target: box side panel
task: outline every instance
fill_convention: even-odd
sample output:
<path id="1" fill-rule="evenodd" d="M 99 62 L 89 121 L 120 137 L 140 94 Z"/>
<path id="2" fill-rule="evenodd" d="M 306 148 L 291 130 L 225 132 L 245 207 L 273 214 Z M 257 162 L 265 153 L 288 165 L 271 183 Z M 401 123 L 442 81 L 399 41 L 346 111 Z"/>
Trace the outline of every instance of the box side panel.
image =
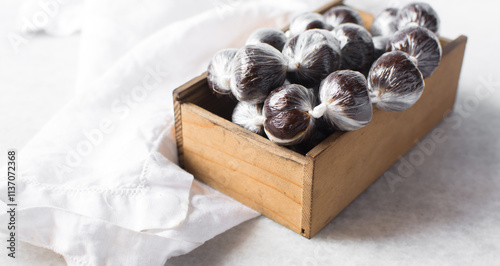
<path id="1" fill-rule="evenodd" d="M 301 235 L 307 238 L 311 238 L 312 210 L 312 199 L 313 201 L 312 195 L 314 167 L 314 158 L 310 157 L 306 157 L 308 162 L 305 164 L 303 178 L 303 185 L 302 216 Z"/>
<path id="2" fill-rule="evenodd" d="M 225 120 L 216 121 L 218 117 L 211 117 L 210 113 L 195 105 L 184 102 L 181 106 L 182 118 L 182 132 L 184 156 L 184 166 L 186 170 L 194 175 L 197 179 L 226 194 L 296 232 L 300 233 L 300 229 L 302 201 L 302 179 L 304 164 L 289 157 L 279 156 L 271 149 L 253 143 L 246 134 L 240 134 L 242 129 Z"/>
<path id="3" fill-rule="evenodd" d="M 455 100 L 460 72 L 465 48 L 466 38 L 462 36 L 445 47 L 443 57 L 439 67 L 432 76 L 426 80 L 426 86 L 422 95 L 418 102 L 408 110 L 398 113 L 375 110 L 372 122 L 365 128 L 344 134 L 340 134 L 332 141 L 328 147 L 315 155 L 311 155 L 314 159 L 312 190 L 312 205 L 311 210 L 312 220 L 310 237 L 317 233 L 393 164 L 431 130 L 452 110 Z"/>
<path id="4" fill-rule="evenodd" d="M 177 148 L 179 166 L 184 167 L 183 160 L 183 150 L 182 127 L 182 122 L 181 103 L 188 101 L 194 101 L 200 98 L 204 99 L 209 97 L 207 90 L 199 89 L 205 86 L 206 88 L 206 73 L 203 74 L 192 79 L 186 83 L 179 87 L 173 91 L 174 107 L 175 124 L 174 129 Z"/>
<path id="5" fill-rule="evenodd" d="M 371 32 L 371 26 L 374 19 L 374 17 L 372 13 L 366 12 L 362 10 L 356 9 L 356 10 L 361 16 L 363 22 L 363 26 L 370 32 Z"/>

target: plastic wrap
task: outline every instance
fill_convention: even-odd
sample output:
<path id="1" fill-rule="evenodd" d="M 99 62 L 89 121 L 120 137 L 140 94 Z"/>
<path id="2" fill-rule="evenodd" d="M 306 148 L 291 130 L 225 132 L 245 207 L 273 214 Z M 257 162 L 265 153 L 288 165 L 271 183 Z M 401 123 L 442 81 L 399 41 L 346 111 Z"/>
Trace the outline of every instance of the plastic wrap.
<path id="1" fill-rule="evenodd" d="M 287 60 L 288 66 L 287 78 L 290 82 L 300 84 L 309 88 L 319 85 L 322 79 L 326 77 L 330 73 L 340 68 L 340 43 L 330 32 L 325 30 L 313 29 L 302 33 L 288 40 L 283 49 L 283 54 Z"/>
<path id="2" fill-rule="evenodd" d="M 436 12 L 429 4 L 425 3 L 417 2 L 419 3 L 411 3 L 407 5 L 400 9 L 398 13 L 397 20 L 397 28 L 400 29 L 411 23 L 415 23 L 430 30 L 436 34 L 439 34 L 440 20 Z"/>
<path id="3" fill-rule="evenodd" d="M 247 40 L 246 45 L 250 45 L 254 44 L 265 43 L 270 45 L 276 48 L 277 50 L 282 51 L 283 47 L 287 40 L 287 38 L 283 32 L 279 30 L 272 28 L 262 28 L 254 31 L 251 35 Z"/>
<path id="4" fill-rule="evenodd" d="M 368 76 L 369 93 L 373 104 L 380 109 L 396 112 L 405 110 L 413 105 L 420 97 L 424 88 L 424 80 L 422 75 L 413 61 L 407 54 L 400 51 L 392 51 L 384 54 L 373 64 Z"/>
<path id="5" fill-rule="evenodd" d="M 239 49 L 225 49 L 221 50 L 214 55 L 209 64 L 207 70 L 207 78 L 208 84 L 210 88 L 215 94 L 220 95 L 232 95 L 231 90 L 230 82 L 233 71 L 233 60 L 238 50 Z"/>
<path id="6" fill-rule="evenodd" d="M 238 102 L 233 111 L 232 118 L 232 122 L 241 126 L 248 130 L 258 134 L 263 134 L 263 125 L 265 120 L 265 116 L 263 115 L 262 108 L 261 104 L 253 104 L 246 102 Z"/>
<path id="7" fill-rule="evenodd" d="M 371 34 L 374 36 L 390 36 L 397 31 L 397 21 L 398 9 L 394 8 L 386 8 L 374 18 L 371 28 Z"/>
<path id="8" fill-rule="evenodd" d="M 374 46 L 374 60 L 378 59 L 379 57 L 387 51 L 387 47 L 389 43 L 390 39 L 390 37 L 388 36 L 376 36 L 372 38 L 372 39 Z"/>
<path id="9" fill-rule="evenodd" d="M 374 46 L 371 34 L 362 26 L 350 23 L 342 24 L 336 27 L 332 32 L 335 37 L 340 41 L 341 57 L 341 69 L 348 69 L 360 71 L 369 68 L 374 59 Z"/>
<path id="10" fill-rule="evenodd" d="M 317 13 L 303 13 L 294 18 L 290 24 L 289 29 L 289 38 L 311 29 L 323 29 L 330 30 L 333 28 L 325 22 L 323 16 Z"/>
<path id="11" fill-rule="evenodd" d="M 280 145 L 295 145 L 308 138 L 313 133 L 315 120 L 310 114 L 315 103 L 315 96 L 313 91 L 297 84 L 285 85 L 271 92 L 264 104 L 263 111 L 266 118 L 264 125 L 264 131 L 270 140 Z"/>
<path id="12" fill-rule="evenodd" d="M 328 137 L 336 131 L 329 125 L 326 122 L 323 118 L 319 118 L 314 120 L 314 130 L 312 130 L 312 134 L 307 138 L 297 145 L 289 146 L 289 148 L 299 153 L 304 155 L 323 141 Z"/>
<path id="13" fill-rule="evenodd" d="M 349 70 L 340 70 L 332 73 L 321 83 L 319 93 L 320 104 L 315 107 L 311 113 L 314 118 L 323 117 L 328 124 L 334 128 L 345 131 L 355 130 L 365 126 L 371 121 L 373 111 L 368 92 L 368 88 L 366 79 L 360 72 Z"/>
<path id="14" fill-rule="evenodd" d="M 258 44 L 254 45 L 246 45 L 238 51 L 234 59 L 234 74 L 231 79 L 231 89 L 235 97 L 241 101 L 246 101 L 255 104 L 262 103 L 270 92 L 274 89 L 282 85 L 286 77 L 286 62 L 282 54 L 275 48 L 267 44 Z"/>
<path id="15" fill-rule="evenodd" d="M 391 37 L 389 50 L 403 51 L 412 57 L 417 60 L 417 65 L 424 78 L 430 77 L 440 63 L 442 53 L 442 49 L 439 41 L 436 35 L 431 31 L 415 24 L 411 24 L 398 31 Z"/>
<path id="16" fill-rule="evenodd" d="M 353 24 L 363 25 L 362 17 L 361 16 L 358 12 L 353 9 L 349 7 L 343 6 L 338 6 L 330 9 L 326 12 L 323 15 L 325 22 L 334 27 L 336 27 L 341 24 L 348 23 L 355 23 Z"/>

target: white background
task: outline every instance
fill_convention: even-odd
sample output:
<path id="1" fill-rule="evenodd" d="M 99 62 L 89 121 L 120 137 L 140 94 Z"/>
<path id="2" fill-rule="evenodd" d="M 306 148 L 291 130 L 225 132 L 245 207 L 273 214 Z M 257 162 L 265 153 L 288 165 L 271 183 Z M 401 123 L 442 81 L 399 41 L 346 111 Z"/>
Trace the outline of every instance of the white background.
<path id="1" fill-rule="evenodd" d="M 187 255 L 171 259 L 166 265 L 358 265 L 363 264 L 404 265 L 500 265 L 500 41 L 497 18 L 499 5 L 497 1 L 429 1 L 439 14 L 442 22 L 441 35 L 453 39 L 463 34 L 469 37 L 459 88 L 455 112 L 451 115 L 461 124 L 443 122 L 438 126 L 446 132 L 446 141 L 437 145 L 435 150 L 392 190 L 383 176 L 314 238 L 310 241 L 263 217 L 253 219 L 218 236 Z M 20 2 L 16 0 L 0 0 L 0 153 L 9 148 L 22 149 L 37 132 L 73 95 L 78 61 L 79 36 L 57 37 L 39 36 L 31 40 L 16 53 L 6 38 L 13 29 Z M 22 265 L 64 265 L 64 259 L 51 251 L 19 243 L 19 257 L 15 263 Z M 384 7 L 409 1 L 346 1 L 352 6 L 375 13 Z M 488 85 L 496 89 L 487 99 L 477 99 L 475 91 Z M 10 265 L 8 257 L 0 257 L 0 265 Z M 412 152 L 418 152 L 416 147 L 403 158 L 408 159 Z M 397 163 L 390 171 L 397 174 Z M 6 159 L 0 155 L 2 166 Z"/>

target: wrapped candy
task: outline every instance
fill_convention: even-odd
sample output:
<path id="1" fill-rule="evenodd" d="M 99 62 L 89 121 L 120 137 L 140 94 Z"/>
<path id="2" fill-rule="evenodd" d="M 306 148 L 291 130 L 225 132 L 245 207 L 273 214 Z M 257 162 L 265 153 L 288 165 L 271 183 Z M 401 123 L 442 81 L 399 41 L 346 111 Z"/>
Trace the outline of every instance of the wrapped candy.
<path id="1" fill-rule="evenodd" d="M 272 91 L 264 103 L 263 111 L 266 118 L 264 125 L 264 131 L 270 140 L 280 145 L 295 145 L 306 139 L 312 134 L 314 126 L 314 119 L 309 112 L 312 111 L 315 101 L 315 96 L 312 90 L 308 89 L 303 86 L 296 84 L 292 84 L 282 86 Z"/>
<path id="2" fill-rule="evenodd" d="M 230 82 L 232 74 L 233 60 L 238 50 L 239 49 L 225 49 L 216 53 L 211 60 L 208 66 L 207 73 L 207 78 L 208 84 L 211 90 L 217 95 L 232 95 L 231 92 Z"/>
<path id="3" fill-rule="evenodd" d="M 250 103 L 256 104 L 264 102 L 268 94 L 274 89 L 282 85 L 286 77 L 286 72 L 287 66 L 286 61 L 282 54 L 275 48 L 267 44 L 258 44 L 254 45 L 247 45 L 240 49 L 235 56 L 233 68 L 234 72 L 231 79 L 231 89 L 235 97 L 240 101 L 246 101 Z"/>
<path id="4" fill-rule="evenodd" d="M 411 3 L 405 6 L 398 12 L 397 19 L 397 28 L 402 29 L 406 26 L 411 23 L 415 23 L 430 30 L 436 34 L 438 33 L 440 25 L 440 20 L 435 10 L 427 3 L 418 2 L 416 3 Z"/>
<path id="5" fill-rule="evenodd" d="M 438 66 L 441 60 L 442 50 L 440 43 L 436 35 L 431 31 L 415 24 L 411 24 L 398 31 L 391 37 L 388 50 L 393 51 L 403 51 L 415 59 L 418 67 L 424 78 L 431 76 L 434 71 Z"/>
<path id="6" fill-rule="evenodd" d="M 424 88 L 424 80 L 422 75 L 413 61 L 406 53 L 399 51 L 394 51 L 383 54 L 380 58 L 375 61 L 370 70 L 368 77 L 369 93 L 373 104 L 379 109 L 396 112 L 405 110 L 413 105 L 420 97 Z"/>
<path id="7" fill-rule="evenodd" d="M 336 131 L 328 125 L 324 120 L 325 119 L 319 118 L 321 119 L 315 119 L 314 129 L 309 137 L 305 139 L 301 142 L 293 146 L 289 146 L 290 149 L 294 151 L 304 155 L 323 141 L 328 137 Z"/>
<path id="8" fill-rule="evenodd" d="M 374 53 L 374 46 L 371 35 L 365 28 L 359 25 L 350 23 L 346 23 L 338 26 L 332 31 L 333 35 L 340 41 L 341 57 L 341 69 L 348 69 L 360 71 L 368 68 L 373 61 Z"/>
<path id="9" fill-rule="evenodd" d="M 314 118 L 318 118 L 323 117 L 329 125 L 340 130 L 347 131 L 355 130 L 366 126 L 371 120 L 373 111 L 368 92 L 368 88 L 366 79 L 360 72 L 349 70 L 340 70 L 330 74 L 320 85 L 319 94 L 320 104 L 315 107 L 311 113 Z"/>
<path id="10" fill-rule="evenodd" d="M 303 85 L 307 87 L 313 87 L 319 85 L 322 79 L 335 70 L 339 69 L 340 65 L 340 50 L 339 41 L 329 32 L 325 30 L 313 29 L 304 32 L 288 40 L 283 49 L 283 54 L 288 63 L 287 79 L 291 82 Z"/>
<path id="11" fill-rule="evenodd" d="M 262 112 L 262 106 L 260 105 L 253 104 L 246 102 L 238 102 L 233 111 L 232 117 L 232 121 L 237 124 L 252 132 L 259 134 L 263 134 L 263 126 L 265 119 L 265 117 Z"/>
<path id="12" fill-rule="evenodd" d="M 363 25 L 362 17 L 361 16 L 358 12 L 351 8 L 346 6 L 337 6 L 330 9 L 326 12 L 323 15 L 325 22 L 330 25 L 334 27 L 334 28 L 344 23 L 352 23 L 360 25 Z"/>
<path id="13" fill-rule="evenodd" d="M 285 35 L 282 31 L 272 28 L 262 28 L 255 30 L 247 40 L 245 45 L 257 44 L 262 43 L 266 43 L 276 48 L 277 50 L 282 51 L 283 47 L 287 40 L 286 36 Z"/>
<path id="14" fill-rule="evenodd" d="M 390 36 L 397 31 L 397 19 L 398 9 L 394 8 L 386 8 L 374 18 L 371 28 L 371 34 L 374 36 Z"/>
<path id="15" fill-rule="evenodd" d="M 372 38 L 374 47 L 374 59 L 376 59 L 378 58 L 387 51 L 387 47 L 389 43 L 390 39 L 390 37 L 388 36 L 376 36 Z"/>
<path id="16" fill-rule="evenodd" d="M 290 24 L 289 29 L 289 38 L 311 29 L 324 29 L 331 30 L 331 26 L 325 23 L 323 16 L 317 13 L 303 13 L 294 18 Z"/>

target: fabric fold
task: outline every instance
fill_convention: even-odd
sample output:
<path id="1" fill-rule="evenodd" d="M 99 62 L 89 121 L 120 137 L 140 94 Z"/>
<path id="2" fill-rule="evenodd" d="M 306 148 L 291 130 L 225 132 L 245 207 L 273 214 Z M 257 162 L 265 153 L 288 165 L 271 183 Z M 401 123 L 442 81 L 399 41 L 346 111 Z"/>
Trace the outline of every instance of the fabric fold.
<path id="1" fill-rule="evenodd" d="M 234 1 L 224 2 L 139 0 L 115 1 L 88 0 L 84 2 L 79 78 L 75 97 L 59 111 L 26 146 L 19 154 L 20 168 L 17 188 L 19 204 L 18 213 L 21 226 L 18 231 L 20 240 L 53 250 L 63 255 L 70 265 L 90 264 L 135 265 L 162 265 L 170 257 L 185 254 L 220 233 L 258 215 L 255 211 L 194 180 L 192 175 L 177 166 L 175 139 L 171 130 L 174 124 L 172 101 L 172 93 L 175 88 L 203 72 L 213 54 L 223 48 L 242 46 L 247 36 L 258 27 L 270 26 L 279 28 L 287 24 L 289 15 L 313 9 L 326 1 Z M 7 214 L 0 214 L 0 219 L 7 219 Z M 5 190 L 5 184 L 0 183 L 0 190 Z M 4 194 L 0 199 L 5 202 Z"/>

